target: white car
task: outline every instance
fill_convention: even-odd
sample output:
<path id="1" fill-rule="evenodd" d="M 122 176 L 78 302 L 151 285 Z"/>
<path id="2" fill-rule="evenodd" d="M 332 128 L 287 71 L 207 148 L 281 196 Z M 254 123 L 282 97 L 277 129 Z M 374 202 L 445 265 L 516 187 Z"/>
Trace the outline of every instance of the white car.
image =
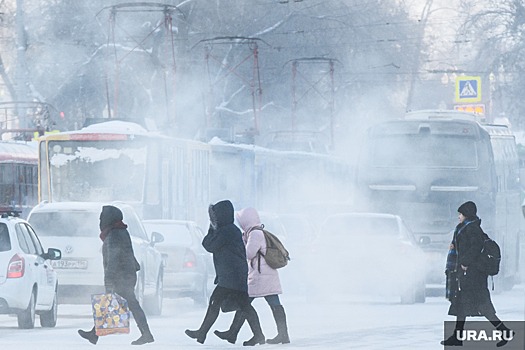
<path id="1" fill-rule="evenodd" d="M 140 265 L 136 290 L 137 298 L 148 314 L 157 315 L 162 313 L 164 264 L 161 252 L 156 249 L 155 244 L 164 241 L 162 234 L 154 233 L 150 240 L 137 214 L 131 205 L 118 202 L 107 203 L 87 202 L 58 202 L 56 203 L 42 203 L 33 208 L 28 217 L 29 222 L 39 234 L 43 243 L 59 247 L 63 253 L 62 260 L 54 262 L 54 267 L 57 271 L 61 283 L 59 289 L 59 302 L 89 303 L 91 294 L 104 292 L 102 253 L 102 242 L 100 238 L 99 219 L 102 207 L 109 204 L 118 207 L 123 213 L 123 222 L 127 224 L 131 239 L 135 256 Z"/>
<path id="2" fill-rule="evenodd" d="M 349 295 L 396 297 L 404 304 L 421 303 L 425 301 L 426 293 L 425 277 L 426 273 L 426 255 L 416 242 L 414 235 L 399 216 L 385 213 L 353 213 L 330 214 L 321 224 L 318 236 L 312 247 L 312 251 L 306 263 L 311 265 L 309 270 L 315 283 L 311 288 L 324 291 L 330 290 L 334 293 Z"/>
<path id="3" fill-rule="evenodd" d="M 202 241 L 204 237 L 204 232 L 195 222 L 182 220 L 143 220 L 143 223 L 148 233 L 152 235 L 156 232 L 161 233 L 165 238 L 164 242 L 157 245 L 157 249 L 165 255 L 166 267 L 165 265 L 164 294 L 177 297 L 189 297 L 193 299 L 195 303 L 202 305 L 207 305 L 210 291 L 213 287 L 213 282 L 215 273 L 211 254 L 206 251 L 202 246 Z"/>
<path id="4" fill-rule="evenodd" d="M 59 261 L 61 254 L 59 249 L 50 248 L 45 252 L 35 232 L 28 222 L 11 214 L 3 213 L 0 219 L 0 314 L 16 314 L 19 328 L 28 329 L 33 328 L 36 314 L 40 315 L 40 323 L 42 327 L 55 327 L 57 320 L 57 293 L 58 283 L 57 274 L 50 261 Z"/>

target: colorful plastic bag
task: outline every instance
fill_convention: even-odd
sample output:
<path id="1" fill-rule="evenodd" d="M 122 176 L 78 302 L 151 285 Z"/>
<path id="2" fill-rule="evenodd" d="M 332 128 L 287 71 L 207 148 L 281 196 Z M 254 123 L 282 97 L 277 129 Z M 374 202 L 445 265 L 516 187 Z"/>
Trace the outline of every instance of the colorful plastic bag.
<path id="1" fill-rule="evenodd" d="M 91 297 L 94 322 L 97 336 L 103 336 L 111 334 L 126 334 L 130 332 L 129 324 L 130 318 L 130 312 L 128 306 L 127 300 L 115 293 L 109 293 L 105 294 L 96 294 Z"/>

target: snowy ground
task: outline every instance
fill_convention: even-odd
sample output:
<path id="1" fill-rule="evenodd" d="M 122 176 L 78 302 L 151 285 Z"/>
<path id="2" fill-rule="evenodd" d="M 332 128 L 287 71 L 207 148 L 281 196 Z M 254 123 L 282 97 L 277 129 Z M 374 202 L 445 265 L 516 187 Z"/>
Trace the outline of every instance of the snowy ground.
<path id="1" fill-rule="evenodd" d="M 327 296 L 324 301 L 309 302 L 306 298 L 289 293 L 282 296 L 282 301 L 288 314 L 289 328 L 292 343 L 284 348 L 289 349 L 418 349 L 444 349 L 439 343 L 443 335 L 443 321 L 452 321 L 452 317 L 447 316 L 448 302 L 442 297 L 428 297 L 426 304 L 400 305 L 394 299 L 355 297 L 344 300 Z M 215 329 L 226 330 L 232 318 L 233 313 L 221 314 L 203 346 L 183 334 L 186 328 L 196 329 L 200 324 L 205 312 L 204 308 L 195 307 L 190 299 L 181 299 L 165 299 L 163 315 L 159 317 L 150 317 L 149 322 L 157 342 L 144 346 L 153 349 L 213 349 L 242 347 L 242 341 L 250 338 L 251 334 L 248 325 L 243 326 L 237 344 L 233 345 L 219 339 L 211 332 Z M 93 346 L 79 337 L 76 332 L 78 328 L 89 329 L 92 325 L 89 305 L 61 305 L 59 309 L 59 320 L 56 328 L 44 329 L 37 326 L 32 330 L 19 330 L 16 326 L 16 318 L 4 315 L 0 316 L 0 347 L 4 349 L 93 349 Z M 525 288 L 522 284 L 510 291 L 492 297 L 500 318 L 511 321 L 524 321 Z M 139 336 L 137 328 L 133 322 L 131 333 L 127 335 L 106 336 L 100 339 L 97 349 L 133 348 L 129 343 Z M 254 305 L 258 311 L 265 335 L 272 338 L 275 334 L 275 326 L 269 309 L 263 300 L 255 299 Z M 277 348 L 278 345 L 264 345 L 265 348 Z"/>

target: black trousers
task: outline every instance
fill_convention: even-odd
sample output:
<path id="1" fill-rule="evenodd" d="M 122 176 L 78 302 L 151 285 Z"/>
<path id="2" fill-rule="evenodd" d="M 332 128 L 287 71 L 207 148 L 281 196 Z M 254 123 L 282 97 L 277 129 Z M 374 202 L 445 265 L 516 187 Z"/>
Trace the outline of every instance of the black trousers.
<path id="1" fill-rule="evenodd" d="M 251 304 L 251 300 L 246 292 L 231 289 L 217 286 L 214 290 L 211 296 L 205 318 L 204 319 L 199 330 L 205 334 L 209 331 L 211 327 L 217 319 L 220 312 L 220 308 L 223 301 L 228 297 L 234 297 L 237 301 L 240 307 L 240 311 L 244 314 L 254 335 L 262 335 L 262 331 L 260 325 L 258 316 L 255 310 Z"/>
<path id="2" fill-rule="evenodd" d="M 113 291 L 122 297 L 127 300 L 129 309 L 133 315 L 133 319 L 134 318 L 141 333 L 143 333 L 149 329 L 146 316 L 135 295 L 134 286 L 126 285 L 121 285 L 113 287 Z"/>
<path id="3" fill-rule="evenodd" d="M 480 308 L 481 313 L 494 327 L 498 327 L 502 322 L 496 315 L 493 310 L 493 307 L 486 305 L 482 305 Z M 464 330 L 464 328 L 466 321 L 466 317 L 468 317 L 463 315 L 459 315 L 457 316 L 456 317 L 456 330 Z"/>

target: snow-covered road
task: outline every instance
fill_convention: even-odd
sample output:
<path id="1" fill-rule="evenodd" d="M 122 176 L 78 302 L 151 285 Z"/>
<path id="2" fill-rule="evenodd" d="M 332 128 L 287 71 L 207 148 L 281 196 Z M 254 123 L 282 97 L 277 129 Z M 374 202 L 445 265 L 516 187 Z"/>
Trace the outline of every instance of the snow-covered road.
<path id="1" fill-rule="evenodd" d="M 289 328 L 292 343 L 286 346 L 287 349 L 421 349 L 427 350 L 443 348 L 439 343 L 443 335 L 443 320 L 452 321 L 452 317 L 447 316 L 448 302 L 442 297 L 428 297 L 425 304 L 401 305 L 395 300 L 362 297 L 343 300 L 327 296 L 324 301 L 309 302 L 306 298 L 289 293 L 282 296 L 282 301 L 288 314 Z M 4 315 L 0 316 L 0 345 L 2 349 L 56 349 L 89 349 L 94 347 L 78 336 L 76 332 L 78 328 L 89 329 L 92 325 L 89 305 L 60 305 L 57 328 L 43 329 L 37 325 L 34 330 L 19 330 L 16 326 L 16 318 Z M 233 345 L 218 339 L 211 331 L 204 345 L 198 344 L 183 333 L 186 328 L 197 329 L 205 312 L 204 308 L 195 307 L 190 299 L 181 299 L 165 299 L 163 315 L 159 317 L 150 317 L 149 322 L 157 342 L 144 346 L 153 349 L 213 349 L 242 347 L 242 341 L 250 338 L 251 334 L 248 325 L 243 326 L 237 344 Z M 492 296 L 500 318 L 511 321 L 524 321 L 525 287 L 519 284 L 512 291 Z M 133 322 L 131 333 L 127 335 L 108 336 L 100 339 L 96 349 L 131 348 L 130 342 L 139 336 L 137 328 Z M 269 309 L 264 300 L 256 299 L 254 305 L 258 311 L 265 335 L 272 338 L 275 334 L 275 325 Z M 221 314 L 212 329 L 226 330 L 234 314 Z M 264 345 L 264 347 L 277 348 L 277 345 Z"/>

